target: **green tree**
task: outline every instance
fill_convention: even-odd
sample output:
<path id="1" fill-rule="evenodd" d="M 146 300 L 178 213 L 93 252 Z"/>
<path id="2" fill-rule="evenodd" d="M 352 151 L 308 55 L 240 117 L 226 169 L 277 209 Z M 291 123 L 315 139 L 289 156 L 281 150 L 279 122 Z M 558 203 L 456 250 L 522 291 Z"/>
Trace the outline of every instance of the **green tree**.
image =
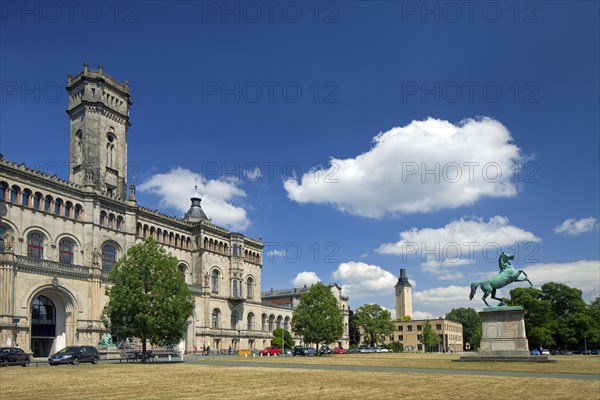
<path id="1" fill-rule="evenodd" d="M 423 329 L 420 342 L 422 343 L 426 351 L 430 350 L 439 344 L 439 334 L 432 329 L 428 320 Z"/>
<path id="2" fill-rule="evenodd" d="M 357 326 L 361 327 L 370 345 L 380 342 L 381 337 L 393 333 L 394 329 L 394 325 L 389 311 L 376 304 L 365 304 L 357 309 L 355 312 L 355 322 Z"/>
<path id="3" fill-rule="evenodd" d="M 357 326 L 355 316 L 353 310 L 349 310 L 349 341 L 350 347 L 355 347 L 360 344 L 361 339 L 360 332 L 358 325 Z"/>
<path id="4" fill-rule="evenodd" d="M 291 350 L 293 348 L 294 344 L 293 338 L 291 334 L 286 330 L 281 329 L 283 328 L 277 328 L 273 332 L 274 337 L 272 341 L 272 346 L 278 347 L 282 349 L 282 354 L 284 354 L 285 349 Z M 286 347 L 282 347 L 282 333 L 283 331 L 283 342 Z"/>
<path id="5" fill-rule="evenodd" d="M 482 334 L 482 324 L 480 316 L 475 309 L 462 307 L 460 308 L 453 309 L 445 316 L 448 320 L 461 323 L 463 327 L 463 350 L 467 350 L 469 344 L 471 349 L 475 349 L 479 347 Z"/>
<path id="6" fill-rule="evenodd" d="M 319 282 L 311 286 L 308 292 L 301 295 L 300 299 L 300 303 L 293 313 L 294 327 L 294 332 L 303 337 L 305 343 L 315 343 L 318 349 L 319 343 L 331 343 L 337 340 L 343 333 L 343 317 L 336 299 L 327 286 Z"/>
<path id="7" fill-rule="evenodd" d="M 131 247 L 126 254 L 114 267 L 110 272 L 109 277 L 113 285 L 106 288 L 106 294 L 109 299 L 103 310 L 102 317 L 104 324 L 115 334 L 121 337 L 132 337 L 141 339 L 144 362 L 146 358 L 146 341 L 163 346 L 176 343 L 183 338 L 186 327 L 186 319 L 193 314 L 194 298 L 177 269 L 178 260 L 170 255 L 151 238 L 146 238 L 144 242 Z"/>

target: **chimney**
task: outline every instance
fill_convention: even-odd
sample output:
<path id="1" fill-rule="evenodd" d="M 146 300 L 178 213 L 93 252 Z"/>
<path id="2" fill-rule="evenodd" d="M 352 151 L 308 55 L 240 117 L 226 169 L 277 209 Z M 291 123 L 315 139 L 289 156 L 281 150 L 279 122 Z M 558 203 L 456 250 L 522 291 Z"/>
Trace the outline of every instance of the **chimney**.
<path id="1" fill-rule="evenodd" d="M 406 273 L 404 268 L 401 268 L 400 271 L 400 278 L 406 278 Z"/>

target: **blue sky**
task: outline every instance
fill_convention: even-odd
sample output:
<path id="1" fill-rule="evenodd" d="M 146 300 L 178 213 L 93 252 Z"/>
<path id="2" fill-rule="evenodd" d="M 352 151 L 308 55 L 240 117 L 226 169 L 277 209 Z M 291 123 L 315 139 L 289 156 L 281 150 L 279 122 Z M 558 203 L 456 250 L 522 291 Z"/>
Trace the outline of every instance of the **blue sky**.
<path id="1" fill-rule="evenodd" d="M 498 249 L 516 253 L 515 265 L 528 271 L 536 287 L 551 279 L 580 288 L 588 300 L 600 294 L 599 249 L 599 7 L 597 2 L 363 2 L 157 2 L 3 2 L 0 11 L 0 77 L 1 85 L 0 152 L 7 158 L 68 179 L 68 133 L 66 75 L 80 73 L 84 61 L 131 85 L 134 101 L 128 140 L 129 182 L 138 186 L 137 202 L 180 217 L 187 209 L 196 177 L 206 213 L 217 224 L 265 241 L 263 290 L 309 284 L 317 279 L 342 284 L 354 308 L 371 301 L 393 310 L 393 289 L 399 269 L 404 267 L 414 284 L 414 317 L 439 316 L 458 306 L 483 307 L 481 300 L 468 301 L 468 285 L 495 272 Z"/>

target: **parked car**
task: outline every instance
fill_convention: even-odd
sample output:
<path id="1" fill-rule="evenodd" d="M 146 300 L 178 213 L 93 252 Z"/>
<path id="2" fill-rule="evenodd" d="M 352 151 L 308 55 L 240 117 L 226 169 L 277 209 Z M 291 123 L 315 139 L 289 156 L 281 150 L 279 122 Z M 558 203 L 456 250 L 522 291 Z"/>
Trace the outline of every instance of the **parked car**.
<path id="1" fill-rule="evenodd" d="M 535 349 L 533 350 L 531 350 L 531 355 L 534 356 L 538 355 L 539 356 L 540 354 L 539 350 Z"/>
<path id="2" fill-rule="evenodd" d="M 550 354 L 553 355 L 560 355 L 560 351 L 556 349 L 554 349 L 550 351 Z"/>
<path id="3" fill-rule="evenodd" d="M 346 353 L 358 353 L 360 352 L 358 347 L 353 347 L 355 348 L 351 348 L 346 351 Z"/>
<path id="4" fill-rule="evenodd" d="M 592 349 L 590 352 L 591 355 L 600 355 L 600 350 L 598 349 Z"/>
<path id="5" fill-rule="evenodd" d="M 100 357 L 98 350 L 92 346 L 68 346 L 49 356 L 48 361 L 50 365 L 67 364 L 77 365 L 81 362 L 89 362 L 96 365 Z"/>
<path id="6" fill-rule="evenodd" d="M 573 355 L 573 352 L 569 350 L 561 350 L 560 353 L 562 355 Z"/>
<path id="7" fill-rule="evenodd" d="M 540 349 L 540 354 L 543 355 L 550 355 L 550 353 L 548 349 Z"/>
<path id="8" fill-rule="evenodd" d="M 259 352 L 259 355 L 266 356 L 272 356 L 281 354 L 281 349 L 277 347 L 269 347 L 265 349 L 264 349 Z"/>
<path id="9" fill-rule="evenodd" d="M 330 346 L 326 345 L 325 346 L 321 346 L 319 350 L 319 355 L 330 354 L 331 354 L 331 350 Z"/>
<path id="10" fill-rule="evenodd" d="M 0 347 L 0 367 L 5 367 L 13 365 L 21 365 L 25 367 L 29 365 L 30 361 L 30 355 L 24 352 L 21 348 L 15 347 Z"/>
<path id="11" fill-rule="evenodd" d="M 305 348 L 305 355 L 308 356 L 313 356 L 317 355 L 317 352 L 315 348 Z"/>
<path id="12" fill-rule="evenodd" d="M 305 355 L 305 351 L 304 347 L 300 346 L 296 346 L 293 348 L 292 355 L 295 356 L 303 356 Z"/>
<path id="13" fill-rule="evenodd" d="M 376 347 L 374 348 L 376 353 L 389 353 L 389 350 L 387 348 L 381 347 Z"/>
<path id="14" fill-rule="evenodd" d="M 336 347 L 333 349 L 333 353 L 336 354 L 344 354 L 348 352 L 342 347 Z"/>

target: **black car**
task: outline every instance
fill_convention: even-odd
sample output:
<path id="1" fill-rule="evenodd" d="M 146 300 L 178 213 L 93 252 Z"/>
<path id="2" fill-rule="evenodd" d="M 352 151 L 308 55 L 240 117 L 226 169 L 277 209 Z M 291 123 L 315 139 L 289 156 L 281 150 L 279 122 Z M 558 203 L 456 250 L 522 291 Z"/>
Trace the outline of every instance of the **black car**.
<path id="1" fill-rule="evenodd" d="M 331 350 L 330 346 L 324 345 L 326 346 L 321 346 L 319 349 L 319 355 L 330 354 L 331 354 Z"/>
<path id="2" fill-rule="evenodd" d="M 29 365 L 30 361 L 30 355 L 24 352 L 21 348 L 15 347 L 0 347 L 0 366 L 5 367 L 13 365 L 21 365 L 25 367 Z"/>
<path id="3" fill-rule="evenodd" d="M 99 352 L 94 346 L 69 346 L 62 349 L 56 353 L 51 355 L 48 359 L 49 365 L 68 364 L 77 365 L 81 362 L 89 362 L 93 364 L 97 363 L 99 359 Z"/>
<path id="4" fill-rule="evenodd" d="M 293 349 L 292 355 L 295 356 L 304 356 L 305 354 L 305 348 L 301 346 L 295 346 Z"/>

